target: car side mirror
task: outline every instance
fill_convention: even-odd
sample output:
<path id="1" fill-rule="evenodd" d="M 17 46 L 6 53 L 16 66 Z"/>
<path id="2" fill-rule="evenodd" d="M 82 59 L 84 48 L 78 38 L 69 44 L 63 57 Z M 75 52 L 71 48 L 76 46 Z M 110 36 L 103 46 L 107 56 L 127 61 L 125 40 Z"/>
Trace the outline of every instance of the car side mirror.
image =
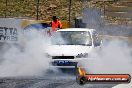
<path id="1" fill-rule="evenodd" d="M 96 47 L 101 45 L 102 44 L 102 40 L 96 40 L 94 43 L 95 48 Z"/>

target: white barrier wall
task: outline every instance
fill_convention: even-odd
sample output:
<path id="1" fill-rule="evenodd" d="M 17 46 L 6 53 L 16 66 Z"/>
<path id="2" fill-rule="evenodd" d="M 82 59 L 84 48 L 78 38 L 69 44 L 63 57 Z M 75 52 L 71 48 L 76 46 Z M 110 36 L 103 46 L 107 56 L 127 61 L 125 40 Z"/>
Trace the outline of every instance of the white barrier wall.
<path id="1" fill-rule="evenodd" d="M 15 43 L 19 41 L 19 35 L 21 31 L 21 19 L 7 18 L 0 18 L 0 42 L 2 42 Z"/>

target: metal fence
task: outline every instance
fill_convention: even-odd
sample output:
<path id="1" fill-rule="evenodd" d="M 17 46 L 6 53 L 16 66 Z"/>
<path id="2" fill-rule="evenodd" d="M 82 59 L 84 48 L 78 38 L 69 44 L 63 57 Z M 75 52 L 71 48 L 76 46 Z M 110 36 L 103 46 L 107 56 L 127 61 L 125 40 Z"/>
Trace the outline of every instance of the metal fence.
<path id="1" fill-rule="evenodd" d="M 76 4 L 74 1 L 76 0 L 0 0 L 0 17 L 8 17 L 29 18 L 43 20 L 48 19 L 52 17 L 54 15 L 60 16 L 61 20 L 68 20 L 70 21 L 73 16 L 77 16 L 76 15 L 80 9 L 81 5 L 82 4 L 78 4 L 81 2 L 81 0 L 77 0 Z M 78 5 L 79 6 L 75 6 L 77 3 Z M 75 10 L 74 11 L 74 12 L 71 11 Z"/>
<path id="2" fill-rule="evenodd" d="M 56 0 L 0 0 L 0 17 L 23 17 L 37 19 L 46 19 L 50 17 L 52 16 L 50 15 L 57 15 L 62 16 L 60 15 L 64 14 L 66 15 L 61 18 L 63 19 L 69 19 L 70 21 L 69 13 L 72 7 L 70 7 L 71 5 L 71 0 L 58 0 L 60 1 Z M 63 2 L 64 7 L 68 7 L 67 8 L 63 8 L 62 4 L 61 3 Z M 61 14 L 60 12 L 61 9 Z"/>
<path id="3" fill-rule="evenodd" d="M 132 0 L 0 0 L 0 17 L 8 17 L 29 18 L 41 20 L 46 20 L 50 18 L 54 15 L 60 16 L 61 20 L 69 20 L 69 23 L 76 17 L 80 15 L 82 10 L 82 8 L 84 8 L 91 5 L 87 3 L 90 1 L 105 2 L 100 5 L 100 6 L 104 6 L 104 15 L 108 17 L 113 17 L 128 18 L 132 19 Z M 106 5 L 108 4 L 104 3 L 108 1 L 120 2 L 124 2 L 119 4 L 124 4 L 119 6 L 121 6 L 125 5 L 125 7 L 121 7 L 109 6 Z M 91 7 L 95 7 L 97 6 L 93 6 Z M 127 13 L 125 12 L 129 12 L 129 14 Z"/>
<path id="4" fill-rule="evenodd" d="M 0 16 L 3 17 L 30 17 L 34 18 L 36 14 L 36 9 L 35 5 L 36 7 L 36 2 L 33 0 L 0 0 Z"/>

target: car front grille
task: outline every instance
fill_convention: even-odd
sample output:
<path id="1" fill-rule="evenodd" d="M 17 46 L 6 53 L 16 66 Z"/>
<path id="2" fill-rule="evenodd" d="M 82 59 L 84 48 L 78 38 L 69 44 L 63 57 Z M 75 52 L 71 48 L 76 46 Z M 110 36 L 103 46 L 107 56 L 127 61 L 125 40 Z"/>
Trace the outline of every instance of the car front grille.
<path id="1" fill-rule="evenodd" d="M 52 59 L 74 59 L 74 56 L 52 56 Z"/>

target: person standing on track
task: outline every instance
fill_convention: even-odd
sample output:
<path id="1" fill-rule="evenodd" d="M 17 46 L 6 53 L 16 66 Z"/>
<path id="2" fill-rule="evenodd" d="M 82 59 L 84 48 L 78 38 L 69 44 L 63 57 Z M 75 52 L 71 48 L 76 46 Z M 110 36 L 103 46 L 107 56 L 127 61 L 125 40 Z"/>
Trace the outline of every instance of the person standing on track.
<path id="1" fill-rule="evenodd" d="M 62 24 L 59 20 L 57 16 L 53 16 L 52 19 L 52 23 L 51 21 L 50 25 L 52 28 L 52 32 L 56 31 L 58 29 L 62 29 Z"/>

